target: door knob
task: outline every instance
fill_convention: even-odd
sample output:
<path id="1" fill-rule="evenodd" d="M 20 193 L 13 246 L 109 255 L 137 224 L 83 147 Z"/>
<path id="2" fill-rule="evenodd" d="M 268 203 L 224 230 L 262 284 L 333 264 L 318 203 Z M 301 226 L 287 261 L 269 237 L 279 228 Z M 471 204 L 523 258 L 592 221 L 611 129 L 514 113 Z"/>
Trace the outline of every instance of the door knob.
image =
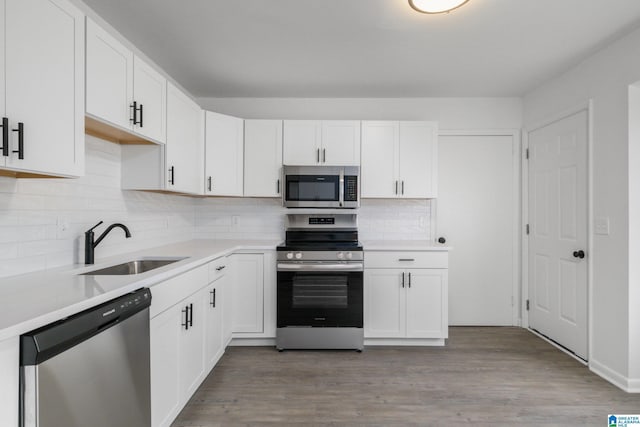
<path id="1" fill-rule="evenodd" d="M 578 250 L 580 251 L 574 251 L 573 254 L 574 257 L 577 258 L 583 259 L 585 256 L 585 252 L 582 250 Z"/>
<path id="2" fill-rule="evenodd" d="M 446 243 L 446 239 L 443 237 L 439 237 L 437 241 L 442 244 Z"/>

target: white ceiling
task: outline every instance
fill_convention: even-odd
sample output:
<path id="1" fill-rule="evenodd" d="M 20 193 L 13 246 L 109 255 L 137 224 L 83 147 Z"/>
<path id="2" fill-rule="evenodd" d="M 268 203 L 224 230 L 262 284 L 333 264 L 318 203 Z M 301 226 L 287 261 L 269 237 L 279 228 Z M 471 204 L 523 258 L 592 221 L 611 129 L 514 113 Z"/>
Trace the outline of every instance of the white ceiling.
<path id="1" fill-rule="evenodd" d="M 83 0 L 194 95 L 200 97 L 358 97 L 519 96 L 582 60 L 609 42 L 640 25 L 640 0 L 475 0 L 449 14 L 425 15 L 413 11 L 405 0 Z"/>

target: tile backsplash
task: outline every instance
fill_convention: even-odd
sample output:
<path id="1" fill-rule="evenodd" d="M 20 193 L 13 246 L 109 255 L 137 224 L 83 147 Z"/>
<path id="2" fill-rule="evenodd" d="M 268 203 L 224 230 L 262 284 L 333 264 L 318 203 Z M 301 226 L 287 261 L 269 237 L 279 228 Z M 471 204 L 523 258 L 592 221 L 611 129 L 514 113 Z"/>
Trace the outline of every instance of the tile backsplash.
<path id="1" fill-rule="evenodd" d="M 86 135 L 86 176 L 76 179 L 19 179 L 0 177 L 0 277 L 4 277 L 83 262 L 84 247 L 83 232 L 101 220 L 106 223 L 95 231 L 98 236 L 109 223 L 122 222 L 130 228 L 133 237 L 126 240 L 121 230 L 115 230 L 96 248 L 96 262 L 105 257 L 193 238 L 236 239 L 284 239 L 285 212 L 279 199 L 267 198 L 197 198 L 149 192 L 120 190 L 121 150 L 119 145 Z M 431 202 L 426 200 L 369 200 L 363 200 L 359 213 L 360 237 L 362 241 L 371 240 L 430 239 Z"/>

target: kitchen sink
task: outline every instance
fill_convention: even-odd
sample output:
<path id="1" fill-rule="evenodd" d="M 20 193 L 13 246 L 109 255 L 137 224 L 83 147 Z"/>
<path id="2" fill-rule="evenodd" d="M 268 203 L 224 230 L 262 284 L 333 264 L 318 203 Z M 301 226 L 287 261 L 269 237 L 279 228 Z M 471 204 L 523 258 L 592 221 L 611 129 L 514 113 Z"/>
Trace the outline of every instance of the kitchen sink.
<path id="1" fill-rule="evenodd" d="M 81 275 L 131 275 L 143 273 L 169 264 L 177 262 L 186 258 L 185 256 L 180 258 L 146 258 L 134 260 L 104 268 L 83 273 Z"/>

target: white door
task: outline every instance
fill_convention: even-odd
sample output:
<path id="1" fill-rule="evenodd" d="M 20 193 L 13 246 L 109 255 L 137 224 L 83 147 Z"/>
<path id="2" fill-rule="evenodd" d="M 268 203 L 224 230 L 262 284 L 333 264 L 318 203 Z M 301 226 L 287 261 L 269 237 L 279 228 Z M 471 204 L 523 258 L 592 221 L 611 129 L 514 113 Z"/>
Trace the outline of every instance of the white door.
<path id="1" fill-rule="evenodd" d="M 406 271 L 406 337 L 411 338 L 447 338 L 448 325 L 446 325 L 446 289 L 447 269 L 412 269 Z"/>
<path id="2" fill-rule="evenodd" d="M 245 120 L 244 125 L 244 197 L 280 197 L 282 188 L 281 178 L 282 158 L 282 120 Z"/>
<path id="3" fill-rule="evenodd" d="M 133 53 L 112 36 L 90 19 L 87 19 L 86 42 L 86 110 L 87 114 L 125 129 L 131 129 L 131 109 L 130 105 L 133 99 Z"/>
<path id="4" fill-rule="evenodd" d="M 203 188 L 204 165 L 202 160 L 204 149 L 204 126 L 202 122 L 202 112 L 199 106 L 172 84 L 168 84 L 167 93 L 167 124 L 166 163 L 167 172 L 165 189 L 185 193 L 202 194 Z"/>
<path id="5" fill-rule="evenodd" d="M 337 121 L 322 121 L 322 137 L 321 164 L 326 165 L 360 165 L 360 121 L 352 121 L 341 120 Z"/>
<path id="6" fill-rule="evenodd" d="M 399 185 L 398 196 L 408 198 L 433 198 L 437 196 L 437 171 L 438 167 L 437 158 L 437 125 L 432 122 L 399 122 Z"/>
<path id="7" fill-rule="evenodd" d="M 5 31 L 6 115 L 9 119 L 10 155 L 7 159 L 7 167 L 20 170 L 76 176 L 84 174 L 84 122 L 84 18 L 82 13 L 68 2 L 63 0 L 8 0 L 5 6 L 6 20 Z M 23 138 L 23 160 L 18 154 L 20 133 Z M 23 131 L 17 131 L 20 123 Z"/>
<path id="8" fill-rule="evenodd" d="M 243 192 L 243 119 L 206 111 L 205 141 L 205 194 L 212 195 L 242 196 Z"/>
<path id="9" fill-rule="evenodd" d="M 319 165 L 321 160 L 321 121 L 297 120 L 285 120 L 283 124 L 283 164 L 288 165 Z"/>
<path id="10" fill-rule="evenodd" d="M 364 273 L 364 332 L 366 338 L 392 338 L 405 336 L 405 289 L 402 285 L 403 270 L 397 269 L 366 269 Z"/>
<path id="11" fill-rule="evenodd" d="M 514 287 L 516 266 L 517 200 L 518 183 L 514 168 L 514 144 L 512 136 L 454 136 L 440 135 L 438 148 L 439 194 L 437 201 L 437 233 L 435 238 L 444 237 L 446 245 L 455 248 L 450 253 L 449 288 L 449 325 L 513 325 L 516 318 L 517 305 Z"/>
<path id="12" fill-rule="evenodd" d="M 396 197 L 398 188 L 398 155 L 399 121 L 362 121 L 361 183 L 362 198 L 389 198 Z"/>
<path id="13" fill-rule="evenodd" d="M 161 143 L 165 143 L 166 139 L 166 99 L 167 81 L 162 75 L 147 64 L 138 57 L 134 57 L 134 89 L 133 98 L 136 103 L 137 112 L 136 113 L 136 123 L 133 128 L 135 132 Z"/>
<path id="14" fill-rule="evenodd" d="M 587 359 L 587 263 L 585 257 L 587 242 L 587 153 L 588 119 L 586 111 L 582 111 L 529 133 L 529 221 L 530 225 L 529 246 L 529 326 L 572 351 L 583 359 Z"/>

